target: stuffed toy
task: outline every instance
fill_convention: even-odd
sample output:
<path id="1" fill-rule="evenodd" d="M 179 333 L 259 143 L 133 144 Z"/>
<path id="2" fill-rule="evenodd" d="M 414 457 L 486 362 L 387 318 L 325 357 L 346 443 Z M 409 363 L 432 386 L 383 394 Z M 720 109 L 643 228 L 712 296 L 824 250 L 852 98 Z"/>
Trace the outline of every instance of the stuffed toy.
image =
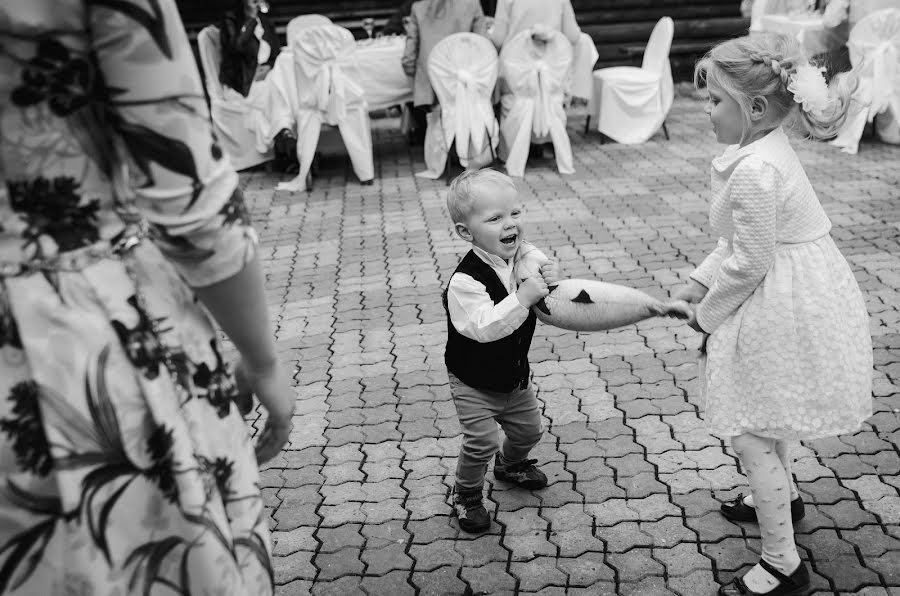
<path id="1" fill-rule="evenodd" d="M 547 324 L 560 328 L 577 331 L 597 331 L 613 329 L 635 323 L 655 316 L 668 316 L 683 319 L 690 317 L 691 307 L 687 302 L 678 300 L 661 302 L 639 290 L 615 284 L 594 280 L 568 279 L 549 286 L 550 294 L 537 303 L 533 308 L 538 319 Z M 516 277 L 519 282 L 530 277 L 541 276 L 540 267 L 545 262 L 536 251 L 529 251 L 522 256 L 516 266 Z"/>

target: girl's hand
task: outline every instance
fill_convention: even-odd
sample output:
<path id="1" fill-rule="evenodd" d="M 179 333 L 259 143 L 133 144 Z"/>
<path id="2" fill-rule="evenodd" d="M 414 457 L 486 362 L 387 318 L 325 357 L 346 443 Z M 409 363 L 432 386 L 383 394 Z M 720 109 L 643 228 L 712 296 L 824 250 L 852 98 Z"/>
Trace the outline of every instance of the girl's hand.
<path id="1" fill-rule="evenodd" d="M 288 441 L 292 427 L 292 420 L 295 404 L 295 395 L 290 378 L 277 361 L 264 370 L 251 371 L 242 360 L 236 368 L 236 376 L 239 381 L 239 386 L 244 385 L 255 394 L 267 411 L 268 415 L 265 425 L 257 440 L 256 455 L 259 463 L 265 463 L 279 453 Z"/>
<path id="2" fill-rule="evenodd" d="M 672 295 L 675 300 L 683 300 L 691 304 L 696 304 L 702 301 L 709 289 L 704 285 L 692 279 L 689 282 L 680 288 Z"/>
<path id="3" fill-rule="evenodd" d="M 547 285 L 552 285 L 557 283 L 562 279 L 559 262 L 551 259 L 541 265 L 540 270 L 542 277 Z"/>
<path id="4" fill-rule="evenodd" d="M 697 320 L 696 311 L 696 307 L 689 310 L 690 316 L 686 320 L 687 325 L 697 332 L 702 333 L 706 333 L 700 326 Z"/>

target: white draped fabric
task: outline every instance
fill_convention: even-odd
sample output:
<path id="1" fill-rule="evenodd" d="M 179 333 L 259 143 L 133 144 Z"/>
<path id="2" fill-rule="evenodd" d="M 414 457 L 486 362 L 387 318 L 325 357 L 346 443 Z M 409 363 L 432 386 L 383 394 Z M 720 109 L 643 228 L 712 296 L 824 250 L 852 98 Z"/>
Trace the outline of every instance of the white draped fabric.
<path id="1" fill-rule="evenodd" d="M 278 190 L 302 191 L 307 188 L 306 178 L 311 166 L 323 124 L 337 126 L 346 147 L 355 173 L 362 182 L 374 179 L 374 164 L 370 124 L 364 90 L 346 71 L 353 63 L 356 45 L 351 33 L 344 28 L 331 25 L 321 25 L 301 29 L 296 37 L 288 40 L 293 55 L 295 88 L 284 89 L 296 127 L 299 174 L 294 180 L 278 184 Z"/>
<path id="2" fill-rule="evenodd" d="M 504 44 L 500 57 L 501 72 L 511 93 L 502 95 L 501 137 L 498 155 L 506 162 L 506 171 L 513 176 L 523 176 L 531 141 L 544 142 L 549 138 L 553 141 L 558 171 L 562 174 L 574 174 L 572 150 L 566 129 L 566 114 L 563 106 L 565 85 L 572 59 L 572 46 L 560 32 L 551 32 L 548 41 L 542 42 L 532 39 L 532 29 L 526 29 Z"/>
<path id="3" fill-rule="evenodd" d="M 669 53 L 674 32 L 674 24 L 671 18 L 663 17 L 655 25 L 644 53 L 642 67 L 616 67 L 601 69 L 594 72 L 594 91 L 587 113 L 597 119 L 597 130 L 621 144 L 636 144 L 645 142 L 656 133 L 663 124 L 674 100 L 674 86 L 669 59 Z"/>
<path id="4" fill-rule="evenodd" d="M 412 101 L 412 83 L 402 70 L 401 57 L 405 46 L 404 37 L 389 36 L 373 40 L 356 42 L 353 59 L 342 63 L 343 72 L 364 91 L 365 98 L 370 110 L 382 109 Z M 255 107 L 268 116 L 268 123 L 258 134 L 264 137 L 266 146 L 271 146 L 274 136 L 284 128 L 293 129 L 295 125 L 295 107 L 298 102 L 294 60 L 291 47 L 286 47 L 279 55 L 266 79 L 257 83 L 259 89 L 249 97 Z M 303 28 L 315 25 L 308 18 L 321 15 L 303 15 L 292 20 L 288 26 L 288 39 L 294 39 Z"/>
<path id="5" fill-rule="evenodd" d="M 221 57 L 220 33 L 216 26 L 207 26 L 199 32 L 197 41 L 201 62 L 204 70 L 206 86 L 210 99 L 210 110 L 215 133 L 223 149 L 237 170 L 248 168 L 273 159 L 267 130 L 269 125 L 264 106 L 257 107 L 253 102 L 254 95 L 260 91 L 259 82 L 254 82 L 250 90 L 249 97 L 245 98 L 235 90 L 222 85 L 219 80 Z"/>
<path id="6" fill-rule="evenodd" d="M 875 12 L 860 20 L 851 32 L 848 44 L 851 62 L 859 77 L 859 84 L 854 94 L 849 115 L 839 134 L 831 143 L 847 153 L 855 154 L 866 123 L 876 118 L 876 132 L 884 142 L 900 143 L 900 47 L 900 9 L 887 9 Z"/>
<path id="7" fill-rule="evenodd" d="M 847 29 L 845 25 L 834 28 L 828 27 L 823 14 L 803 12 L 801 13 L 764 15 L 761 19 L 761 31 L 780 33 L 794 37 L 805 51 L 806 55 L 810 57 L 840 48 L 847 42 Z"/>
<path id="8" fill-rule="evenodd" d="M 478 167 L 490 163 L 498 141 L 498 126 L 491 103 L 491 97 L 498 75 L 498 56 L 493 44 L 486 38 L 473 33 L 456 33 L 440 41 L 433 49 L 429 57 L 428 75 L 440 105 L 429 114 L 425 143 L 425 160 L 428 170 L 415 175 L 436 180 L 442 174 L 451 147 L 455 141 L 461 164 L 465 167 Z"/>
<path id="9" fill-rule="evenodd" d="M 599 53 L 591 37 L 583 31 L 573 49 L 573 56 L 571 61 L 569 87 L 567 92 L 573 97 L 589 101 L 592 96 L 593 88 L 593 69 L 599 57 Z"/>
<path id="10" fill-rule="evenodd" d="M 286 29 L 286 37 L 288 40 L 297 38 L 303 28 L 333 24 L 330 18 L 320 14 L 305 14 L 293 18 L 288 23 Z"/>
<path id="11" fill-rule="evenodd" d="M 804 10 L 805 8 L 805 0 L 753 0 L 751 11 L 751 17 L 750 31 L 760 31 L 764 29 L 763 20 L 764 15 L 779 14 L 787 14 Z"/>

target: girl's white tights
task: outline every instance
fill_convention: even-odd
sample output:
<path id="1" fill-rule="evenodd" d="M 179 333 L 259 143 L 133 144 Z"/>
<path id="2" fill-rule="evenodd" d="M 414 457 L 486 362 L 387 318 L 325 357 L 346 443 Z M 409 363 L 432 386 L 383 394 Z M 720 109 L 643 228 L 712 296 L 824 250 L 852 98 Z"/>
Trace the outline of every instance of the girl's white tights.
<path id="1" fill-rule="evenodd" d="M 775 445 L 776 453 L 784 466 L 790 489 L 790 497 L 792 501 L 799 496 L 797 487 L 793 480 L 791 469 L 791 461 L 789 453 L 790 449 L 790 445 L 788 441 L 784 440 L 776 440 Z M 748 495 L 743 498 L 744 504 L 751 507 L 755 506 L 752 495 Z"/>
<path id="2" fill-rule="evenodd" d="M 732 445 L 742 464 L 748 479 L 759 523 L 762 546 L 762 559 L 786 575 L 792 574 L 800 564 L 800 558 L 795 545 L 790 506 L 792 482 L 782 458 L 787 461 L 787 443 L 747 433 L 732 438 Z M 743 578 L 748 588 L 756 592 L 764 593 L 773 590 L 779 582 L 757 564 Z M 777 443 L 782 443 L 780 450 Z"/>

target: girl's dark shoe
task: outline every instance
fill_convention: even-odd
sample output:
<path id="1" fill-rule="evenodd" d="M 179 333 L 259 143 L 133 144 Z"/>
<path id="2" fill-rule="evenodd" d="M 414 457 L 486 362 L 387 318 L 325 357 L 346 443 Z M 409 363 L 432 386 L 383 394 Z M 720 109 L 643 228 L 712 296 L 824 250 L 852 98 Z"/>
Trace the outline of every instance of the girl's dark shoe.
<path id="1" fill-rule="evenodd" d="M 454 513 L 458 519 L 459 525 L 462 530 L 469 533 L 479 533 L 487 531 L 490 527 L 491 522 L 490 517 L 483 504 L 482 489 L 465 489 L 455 488 L 453 498 Z"/>
<path id="2" fill-rule="evenodd" d="M 739 494 L 736 499 L 730 502 L 721 504 L 720 510 L 723 516 L 732 521 L 743 522 L 758 523 L 756 508 L 745 504 L 743 494 Z M 805 515 L 805 507 L 801 497 L 798 497 L 791 501 L 790 505 L 792 521 L 795 523 L 803 519 Z"/>
<path id="3" fill-rule="evenodd" d="M 760 560 L 760 566 L 780 582 L 772 591 L 761 593 L 750 590 L 744 582 L 742 577 L 735 578 L 731 584 L 720 586 L 718 596 L 805 596 L 809 593 L 811 581 L 807 567 L 802 561 L 797 569 L 789 576 L 785 575 L 764 560 Z"/>

